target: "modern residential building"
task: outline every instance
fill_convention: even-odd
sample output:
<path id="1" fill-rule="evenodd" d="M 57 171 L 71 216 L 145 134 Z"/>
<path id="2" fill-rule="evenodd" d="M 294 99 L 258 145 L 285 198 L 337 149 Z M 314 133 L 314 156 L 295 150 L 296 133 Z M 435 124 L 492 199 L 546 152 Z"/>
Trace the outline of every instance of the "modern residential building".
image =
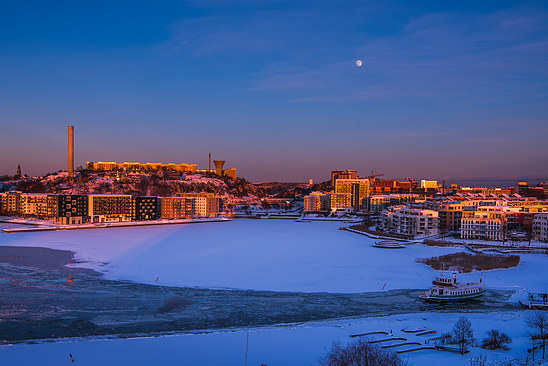
<path id="1" fill-rule="evenodd" d="M 304 204 L 304 212 L 317 212 L 321 211 L 321 199 L 322 193 L 318 192 L 312 192 L 311 194 L 306 196 L 303 198 Z"/>
<path id="2" fill-rule="evenodd" d="M 20 196 L 20 215 L 35 217 L 43 219 L 52 218 L 56 216 L 54 211 L 51 206 L 55 204 L 55 196 L 47 194 L 41 193 L 22 193 Z M 48 202 L 50 206 L 48 211 Z"/>
<path id="3" fill-rule="evenodd" d="M 86 222 L 89 220 L 88 211 L 88 195 L 56 195 L 55 198 L 57 213 L 54 218 L 55 222 L 61 225 L 66 225 L 81 224 Z"/>
<path id="4" fill-rule="evenodd" d="M 91 222 L 100 223 L 132 221 L 132 195 L 123 195 L 119 194 L 109 195 L 94 194 L 88 196 L 88 200 L 89 215 Z"/>
<path id="5" fill-rule="evenodd" d="M 350 170 L 342 171 L 332 171 L 331 174 L 331 186 L 335 188 L 335 181 L 338 179 L 358 179 L 357 172 L 356 170 L 348 169 Z"/>
<path id="6" fill-rule="evenodd" d="M 334 192 L 329 194 L 330 211 L 336 211 L 340 209 L 347 209 L 352 207 L 352 194 L 350 193 L 334 193 Z"/>
<path id="7" fill-rule="evenodd" d="M 309 195 L 304 197 L 304 212 L 327 212 L 331 211 L 331 194 L 326 194 L 319 192 L 313 192 Z"/>
<path id="8" fill-rule="evenodd" d="M 532 230 L 534 240 L 538 240 L 548 242 L 548 212 L 541 213 L 537 213 L 534 218 L 533 225 L 533 232 Z"/>
<path id="9" fill-rule="evenodd" d="M 399 206 L 387 210 L 383 212 L 383 217 L 382 226 L 384 230 L 395 233 L 413 236 L 435 235 L 439 233 L 438 224 L 438 212 L 433 210 L 408 208 L 409 207 Z"/>
<path id="10" fill-rule="evenodd" d="M 443 204 L 438 208 L 439 228 L 440 232 L 460 232 L 462 218 L 463 212 L 463 206 L 461 202 L 457 203 L 449 203 Z"/>
<path id="11" fill-rule="evenodd" d="M 160 197 L 161 203 L 161 219 L 180 219 L 191 218 L 193 214 L 194 199 L 189 197 Z"/>
<path id="12" fill-rule="evenodd" d="M 200 217 L 215 217 L 219 215 L 220 209 L 220 201 L 219 197 L 216 197 L 211 194 L 201 194 L 203 195 L 193 197 L 194 202 L 193 205 L 193 215 Z"/>
<path id="13" fill-rule="evenodd" d="M 507 232 L 507 215 L 513 213 L 519 213 L 519 208 L 504 206 L 479 206 L 476 211 L 463 211 L 463 214 L 461 222 L 461 238 L 466 239 L 497 240 L 505 240 Z"/>
<path id="14" fill-rule="evenodd" d="M 16 215 L 21 214 L 21 196 L 22 192 L 18 191 L 7 191 L 9 192 L 2 193 L 1 197 L 2 201 L 2 214 L 7 215 Z"/>
<path id="15" fill-rule="evenodd" d="M 132 197 L 132 220 L 136 221 L 155 220 L 159 219 L 161 216 L 161 201 L 159 197 L 140 196 L 142 197 Z"/>
<path id="16" fill-rule="evenodd" d="M 350 207 L 354 208 L 354 210 L 358 210 L 366 206 L 366 202 L 365 204 L 364 199 L 370 195 L 370 180 L 366 178 L 360 178 L 356 179 L 335 179 L 335 193 L 351 194 L 351 198 Z"/>

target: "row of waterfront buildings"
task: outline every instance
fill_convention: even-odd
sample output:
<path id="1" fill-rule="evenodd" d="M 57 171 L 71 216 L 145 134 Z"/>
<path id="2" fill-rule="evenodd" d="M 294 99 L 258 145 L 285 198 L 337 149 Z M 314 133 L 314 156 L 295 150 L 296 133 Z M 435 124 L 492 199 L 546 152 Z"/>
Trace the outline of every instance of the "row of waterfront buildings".
<path id="1" fill-rule="evenodd" d="M 435 181 L 425 181 L 417 182 L 411 179 L 406 182 L 390 180 L 385 181 L 377 180 L 373 174 L 367 178 L 358 178 L 356 170 L 331 172 L 331 183 L 333 190 L 329 192 L 314 192 L 304 198 L 304 212 L 330 212 L 344 210 L 348 211 L 374 213 L 380 215 L 379 229 L 389 232 L 411 236 L 425 236 L 443 233 L 459 234 L 462 239 L 506 240 L 511 232 L 522 232 L 537 240 L 548 241 L 548 200 L 538 199 L 546 196 L 548 185 L 544 184 L 537 187 L 528 187 L 525 182 L 519 182 L 515 188 L 507 189 L 468 188 L 462 189 L 451 186 L 451 193 Z M 525 197 L 515 192 L 532 193 L 537 197 Z M 432 190 L 442 195 L 428 197 Z M 389 194 L 379 194 L 379 192 L 389 192 Z"/>
<path id="2" fill-rule="evenodd" d="M 220 213 L 221 200 L 211 193 L 190 193 L 180 197 L 168 197 L 136 196 L 120 194 L 103 194 L 77 195 L 30 193 L 24 193 L 17 191 L 11 191 L 0 194 L 0 215 L 31 217 L 49 220 L 61 225 L 81 224 L 89 222 L 100 223 L 137 221 L 167 219 L 177 219 L 197 217 L 215 217 Z"/>
<path id="3" fill-rule="evenodd" d="M 532 239 L 544 241 L 548 241 L 548 201 L 540 201 L 535 199 L 515 197 L 517 199 L 485 199 L 481 198 L 477 199 L 464 198 L 439 201 L 422 202 L 418 208 L 416 203 L 410 203 L 389 208 L 381 212 L 381 219 L 380 228 L 386 231 L 411 236 L 425 236 L 443 233 L 458 233 L 462 239 L 475 239 L 504 241 L 512 237 L 511 232 L 529 233 Z"/>

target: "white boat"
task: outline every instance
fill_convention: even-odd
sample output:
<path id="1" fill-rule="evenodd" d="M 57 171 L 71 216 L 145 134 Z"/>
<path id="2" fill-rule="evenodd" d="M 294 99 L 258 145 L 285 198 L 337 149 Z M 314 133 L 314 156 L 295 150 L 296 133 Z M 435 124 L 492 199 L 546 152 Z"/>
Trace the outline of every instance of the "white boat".
<path id="1" fill-rule="evenodd" d="M 433 286 L 430 290 L 423 292 L 419 295 L 419 299 L 429 302 L 449 302 L 464 301 L 476 298 L 482 296 L 486 291 L 482 280 L 480 278 L 480 282 L 472 282 L 462 283 L 457 281 L 456 273 L 453 273 L 453 277 L 449 278 L 442 275 L 435 278 L 433 282 Z"/>
<path id="2" fill-rule="evenodd" d="M 394 249 L 405 248 L 405 246 L 403 243 L 393 240 L 382 240 L 384 241 L 380 241 L 376 242 L 373 246 L 375 247 L 382 248 Z"/>
<path id="3" fill-rule="evenodd" d="M 519 301 L 522 306 L 527 309 L 534 310 L 548 310 L 548 293 L 528 293 L 528 297 L 527 300 L 523 301 Z"/>

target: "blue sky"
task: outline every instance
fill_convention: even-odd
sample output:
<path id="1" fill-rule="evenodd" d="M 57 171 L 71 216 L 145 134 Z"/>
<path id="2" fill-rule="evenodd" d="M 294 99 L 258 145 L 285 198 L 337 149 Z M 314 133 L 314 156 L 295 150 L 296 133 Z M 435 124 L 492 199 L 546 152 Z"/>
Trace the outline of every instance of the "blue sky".
<path id="1" fill-rule="evenodd" d="M 545 2 L 473 1 L 450 2 L 428 1 L 405 2 L 339 1 L 212 0 L 160 1 L 21 1 L 0 3 L 0 123 L 3 131 L 0 149 L 0 174 L 13 174 L 18 163 L 31 175 L 66 169 L 66 125 L 75 124 L 76 165 L 91 161 L 187 162 L 206 168 L 208 153 L 238 169 L 238 174 L 252 181 L 275 180 L 288 181 L 327 180 L 332 169 L 357 169 L 363 176 L 374 170 L 394 179 L 407 176 L 458 182 L 493 179 L 548 180 L 548 6 Z M 355 60 L 363 59 L 363 67 L 356 67 Z"/>

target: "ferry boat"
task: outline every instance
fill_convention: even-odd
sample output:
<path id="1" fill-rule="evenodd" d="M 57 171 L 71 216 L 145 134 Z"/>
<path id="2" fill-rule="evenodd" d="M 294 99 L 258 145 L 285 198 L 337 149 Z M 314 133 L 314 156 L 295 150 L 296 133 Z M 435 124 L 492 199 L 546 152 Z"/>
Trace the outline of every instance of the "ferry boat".
<path id="1" fill-rule="evenodd" d="M 373 246 L 379 248 L 396 249 L 405 248 L 405 246 L 403 243 L 393 240 L 382 240 L 384 241 L 379 241 L 374 244 Z"/>
<path id="2" fill-rule="evenodd" d="M 423 292 L 419 295 L 419 299 L 429 302 L 449 302 L 464 301 L 476 298 L 482 296 L 486 291 L 481 278 L 479 282 L 472 282 L 462 283 L 457 281 L 456 274 L 455 272 L 452 278 L 444 277 L 442 273 L 441 277 L 437 275 L 433 281 L 433 286 L 430 290 Z"/>
<path id="3" fill-rule="evenodd" d="M 528 293 L 528 297 L 527 300 L 523 301 L 519 301 L 522 306 L 523 307 L 527 309 L 534 310 L 548 310 L 548 293 Z"/>

